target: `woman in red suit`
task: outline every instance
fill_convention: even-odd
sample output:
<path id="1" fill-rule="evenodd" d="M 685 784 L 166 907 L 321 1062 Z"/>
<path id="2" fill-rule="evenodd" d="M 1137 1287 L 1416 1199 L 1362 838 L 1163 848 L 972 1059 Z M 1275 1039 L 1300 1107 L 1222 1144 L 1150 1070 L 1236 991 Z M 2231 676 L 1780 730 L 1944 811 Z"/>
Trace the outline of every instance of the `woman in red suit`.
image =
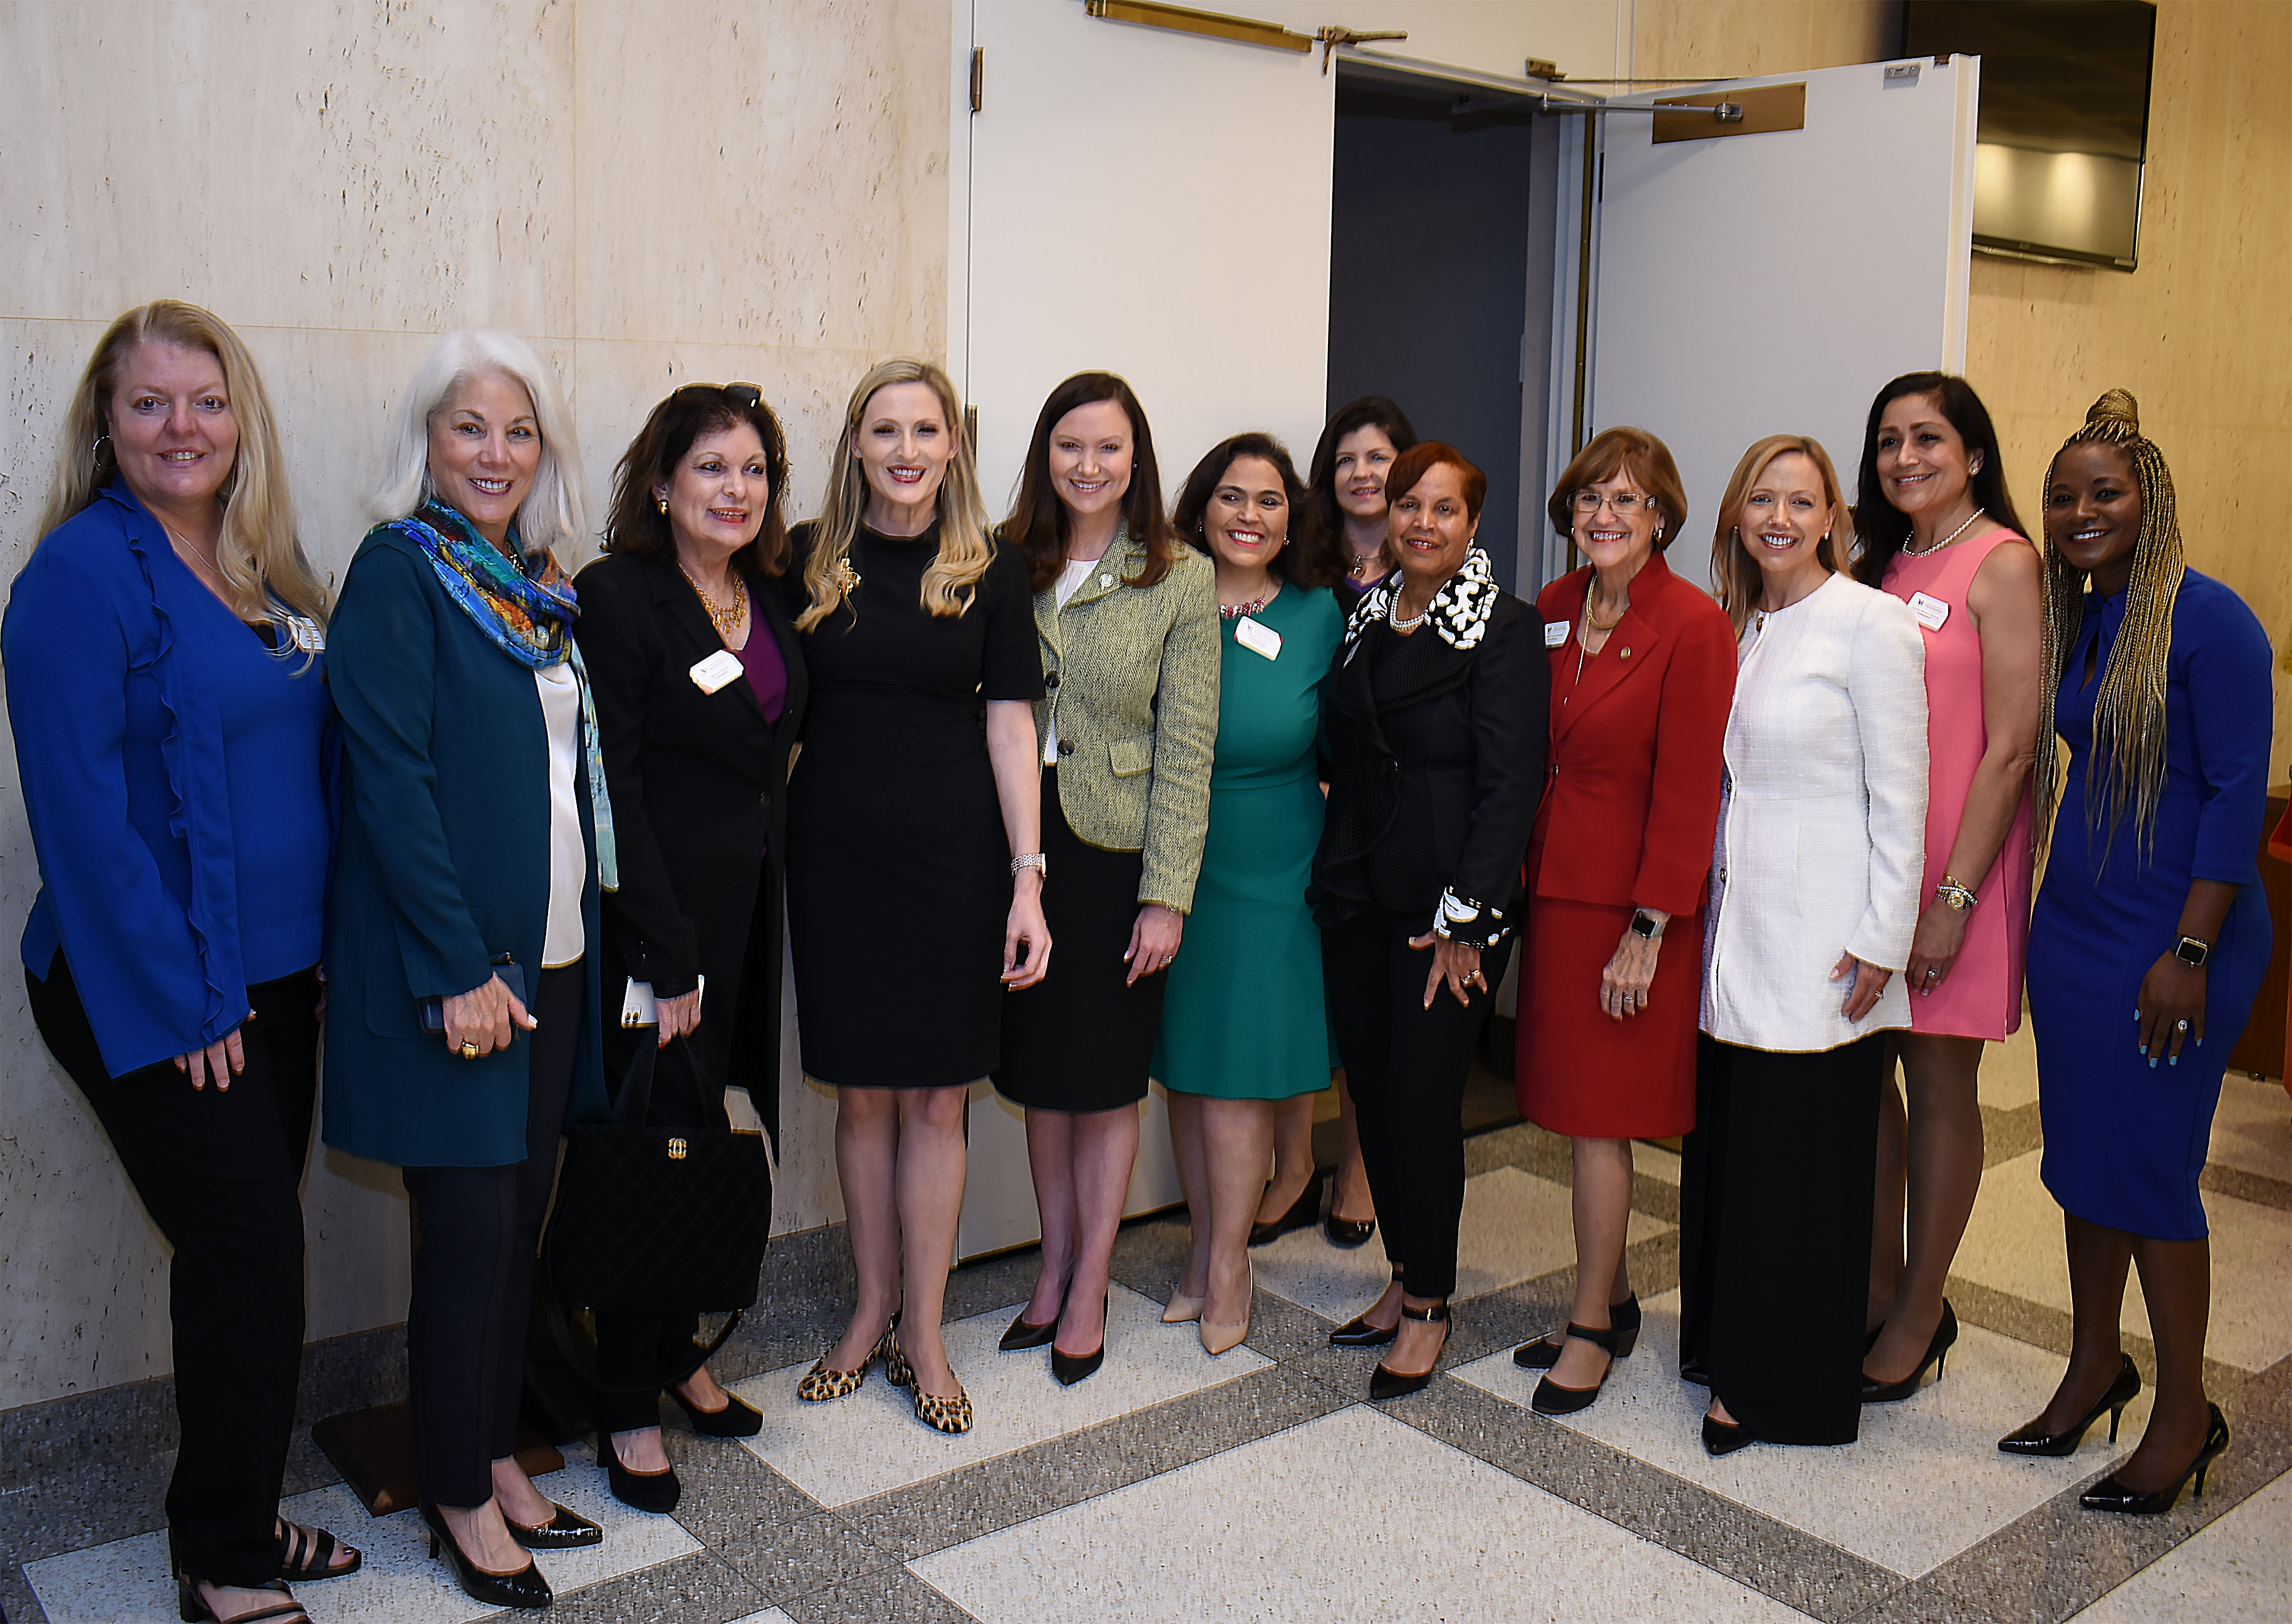
<path id="1" fill-rule="evenodd" d="M 1546 1415 L 1575 1412 L 1597 1398 L 1612 1360 L 1632 1352 L 1641 1317 L 1623 1263 L 1633 1181 L 1631 1139 L 1683 1134 L 1693 1126 L 1705 896 L 1720 800 L 1723 744 L 1736 679 L 1735 640 L 1727 614 L 1700 589 L 1673 575 L 1661 555 L 1687 517 L 1677 467 L 1663 442 L 1635 428 L 1611 428 L 1594 438 L 1565 470 L 1547 507 L 1554 526 L 1591 562 L 1547 585 L 1538 599 L 1553 677 L 1547 785 L 1526 862 L 1531 895 L 1520 985 L 1518 1103 L 1524 1116 L 1572 1140 L 1578 1285 L 1566 1330 L 1515 1349 L 1518 1365 L 1546 1371 L 1532 1406 Z"/>

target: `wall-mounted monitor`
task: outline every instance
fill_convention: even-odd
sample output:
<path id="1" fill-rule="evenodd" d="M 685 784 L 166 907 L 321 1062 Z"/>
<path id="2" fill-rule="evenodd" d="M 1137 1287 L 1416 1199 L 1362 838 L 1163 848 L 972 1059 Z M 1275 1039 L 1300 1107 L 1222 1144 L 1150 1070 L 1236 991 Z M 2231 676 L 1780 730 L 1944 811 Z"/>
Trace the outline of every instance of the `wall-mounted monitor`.
<path id="1" fill-rule="evenodd" d="M 1904 56 L 1972 53 L 1981 57 L 1973 232 L 1975 248 L 2004 254 L 2133 270 L 2135 265 L 2155 31 L 2155 8 L 2145 0 L 1909 0 L 1904 8 Z"/>

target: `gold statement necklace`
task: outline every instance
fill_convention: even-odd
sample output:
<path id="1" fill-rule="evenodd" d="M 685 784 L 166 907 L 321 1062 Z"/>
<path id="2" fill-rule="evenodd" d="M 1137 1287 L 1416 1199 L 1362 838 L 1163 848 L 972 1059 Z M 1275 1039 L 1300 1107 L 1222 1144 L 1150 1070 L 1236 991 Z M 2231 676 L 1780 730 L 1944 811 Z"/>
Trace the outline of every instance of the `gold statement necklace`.
<path id="1" fill-rule="evenodd" d="M 733 590 L 732 600 L 729 607 L 720 608 L 697 577 L 680 562 L 679 567 L 701 603 L 712 623 L 728 649 L 747 613 L 747 591 L 738 570 L 728 571 Z"/>

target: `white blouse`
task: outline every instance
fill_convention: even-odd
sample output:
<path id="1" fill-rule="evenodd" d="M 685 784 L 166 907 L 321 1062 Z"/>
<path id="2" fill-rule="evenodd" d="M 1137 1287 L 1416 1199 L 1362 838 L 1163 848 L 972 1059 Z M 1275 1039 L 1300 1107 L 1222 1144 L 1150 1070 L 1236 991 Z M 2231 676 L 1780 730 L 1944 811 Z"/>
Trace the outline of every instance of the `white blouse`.
<path id="1" fill-rule="evenodd" d="M 542 968 L 553 969 L 575 963 L 583 957 L 585 944 L 582 904 L 587 865 L 578 810 L 580 700 L 578 684 L 569 660 L 535 671 L 547 735 L 550 784 L 549 888 Z M 529 983 L 529 998 L 537 990 Z"/>
<path id="2" fill-rule="evenodd" d="M 1821 1052 L 1911 1022 L 1903 977 L 1922 896 L 1928 762 L 1924 645 L 1909 607 L 1893 597 L 1836 574 L 1799 602 L 1774 613 L 1755 612 L 1739 642 L 1739 676 L 1724 744 L 1725 771 L 1707 907 L 1701 1030 L 1724 1042 L 1772 1051 Z M 1874 1008 L 1859 1022 L 1844 1016 L 1851 979 L 1829 979 L 1843 953 L 1895 972 Z"/>

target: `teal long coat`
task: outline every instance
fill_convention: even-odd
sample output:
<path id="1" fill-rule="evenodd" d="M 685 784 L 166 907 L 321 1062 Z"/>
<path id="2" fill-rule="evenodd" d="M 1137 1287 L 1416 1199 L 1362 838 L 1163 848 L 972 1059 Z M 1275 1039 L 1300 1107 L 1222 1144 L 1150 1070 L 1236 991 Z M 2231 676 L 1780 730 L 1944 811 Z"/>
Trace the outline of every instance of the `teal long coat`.
<path id="1" fill-rule="evenodd" d="M 323 1138 L 332 1146 L 399 1166 L 504 1166 L 525 1161 L 529 1037 L 521 1032 L 508 1050 L 465 1061 L 421 1025 L 421 1001 L 467 992 L 489 977 L 493 955 L 507 952 L 523 967 L 529 995 L 538 982 L 548 899 L 548 760 L 546 730 L 533 671 L 498 649 L 448 594 L 419 548 L 394 531 L 378 528 L 365 538 L 348 572 L 328 632 L 328 673 L 344 736 L 343 806 L 329 928 Z M 586 781 L 576 794 L 589 863 L 583 896 L 585 996 L 568 1122 L 605 1118 L 599 1019 L 599 900 Z"/>

